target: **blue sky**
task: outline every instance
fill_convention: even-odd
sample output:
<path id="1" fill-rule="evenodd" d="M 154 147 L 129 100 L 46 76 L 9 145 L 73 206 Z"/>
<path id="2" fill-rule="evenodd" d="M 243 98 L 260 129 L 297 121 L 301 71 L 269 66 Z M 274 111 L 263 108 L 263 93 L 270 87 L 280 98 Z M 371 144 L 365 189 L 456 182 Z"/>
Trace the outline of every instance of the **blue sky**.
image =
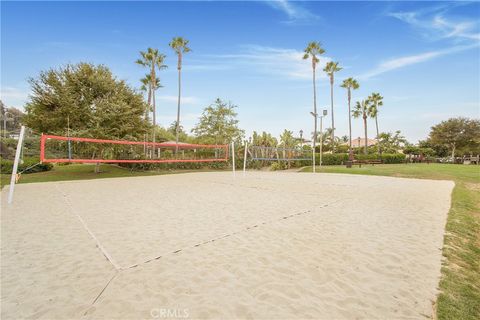
<path id="1" fill-rule="evenodd" d="M 184 58 L 182 123 L 188 130 L 195 124 L 203 108 L 219 97 L 237 104 L 240 124 L 249 136 L 253 130 L 266 130 L 277 135 L 286 128 L 297 134 L 299 130 L 312 131 L 312 91 L 310 63 L 301 59 L 303 50 L 309 41 L 320 41 L 326 51 L 321 60 L 321 65 L 333 59 L 345 68 L 337 76 L 334 92 L 337 136 L 348 134 L 348 116 L 345 91 L 338 86 L 345 77 L 358 78 L 361 88 L 353 93 L 354 101 L 367 97 L 371 92 L 380 92 L 384 97 L 384 104 L 379 116 L 380 131 L 400 130 L 412 142 L 425 138 L 431 125 L 454 116 L 480 117 L 480 2 L 312 2 L 285 1 L 207 2 L 1 2 L 1 100 L 9 106 L 22 107 L 29 94 L 28 78 L 37 76 L 40 71 L 65 64 L 83 61 L 107 65 L 117 77 L 138 88 L 145 71 L 134 63 L 140 51 L 153 46 L 167 55 L 168 70 L 159 73 L 163 87 L 157 93 L 159 123 L 165 126 L 174 120 L 176 112 L 176 57 L 167 44 L 175 36 L 182 36 L 190 40 L 192 51 Z M 329 107 L 330 101 L 328 80 L 320 68 L 318 74 L 318 108 Z M 363 135 L 361 120 L 353 120 L 353 137 Z M 369 121 L 369 135 L 374 137 L 374 121 Z M 331 123 L 328 117 L 324 126 L 329 127 Z"/>

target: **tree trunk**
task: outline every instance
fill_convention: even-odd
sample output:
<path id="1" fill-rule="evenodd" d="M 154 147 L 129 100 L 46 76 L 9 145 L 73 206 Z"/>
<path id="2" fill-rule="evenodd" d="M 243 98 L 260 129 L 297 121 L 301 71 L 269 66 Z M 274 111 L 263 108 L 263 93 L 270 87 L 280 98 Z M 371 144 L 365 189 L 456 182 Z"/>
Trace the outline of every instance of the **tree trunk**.
<path id="1" fill-rule="evenodd" d="M 351 117 L 351 92 L 349 87 L 348 92 L 348 108 L 349 126 L 349 161 L 353 161 L 352 141 L 352 136 Z"/>
<path id="2" fill-rule="evenodd" d="M 152 117 L 153 123 L 152 142 L 155 143 L 156 141 L 156 113 L 155 94 L 155 84 L 156 80 L 155 71 L 155 65 L 152 61 L 151 78 L 151 92 L 152 96 L 151 97 L 152 101 L 153 113 Z M 154 145 L 153 148 L 155 148 Z"/>
<path id="3" fill-rule="evenodd" d="M 363 118 L 364 122 L 364 131 L 365 139 L 364 154 L 368 154 L 368 145 L 367 128 L 367 118 L 364 114 Z"/>
<path id="4" fill-rule="evenodd" d="M 312 64 L 313 70 L 313 87 L 314 107 L 314 128 L 313 147 L 313 172 L 315 172 L 316 145 L 317 133 L 317 117 L 316 98 L 316 82 L 315 67 L 315 63 Z"/>
<path id="5" fill-rule="evenodd" d="M 453 162 L 451 163 L 455 163 L 455 151 L 456 147 L 454 143 L 452 146 L 452 160 Z"/>
<path id="6" fill-rule="evenodd" d="M 150 82 L 148 89 L 148 106 L 145 113 L 145 119 L 147 122 L 149 118 L 149 114 L 151 105 L 152 89 L 152 86 Z"/>
<path id="7" fill-rule="evenodd" d="M 98 162 L 95 164 L 94 171 L 96 174 L 100 173 L 100 163 Z"/>
<path id="8" fill-rule="evenodd" d="M 377 137 L 376 135 L 378 150 L 379 155 L 383 154 L 382 153 L 380 141 L 379 136 L 378 119 L 377 114 L 375 117 L 376 129 Z"/>
<path id="9" fill-rule="evenodd" d="M 180 115 L 181 95 L 181 54 L 179 54 L 178 67 L 178 100 L 177 111 L 176 130 L 176 153 L 178 153 L 179 132 L 180 126 Z"/>
<path id="10" fill-rule="evenodd" d="M 335 151 L 335 132 L 334 115 L 334 111 L 333 92 L 334 78 L 333 73 L 332 73 L 330 78 L 331 90 L 331 109 L 332 127 L 331 137 L 332 149 L 332 153 L 336 152 Z"/>

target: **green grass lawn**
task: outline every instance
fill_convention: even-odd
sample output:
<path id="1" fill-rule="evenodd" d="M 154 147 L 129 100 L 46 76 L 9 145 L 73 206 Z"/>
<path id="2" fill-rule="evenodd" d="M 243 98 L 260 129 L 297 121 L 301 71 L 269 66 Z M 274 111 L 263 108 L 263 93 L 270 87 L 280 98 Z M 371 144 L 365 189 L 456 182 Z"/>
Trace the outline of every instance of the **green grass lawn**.
<path id="1" fill-rule="evenodd" d="M 113 165 L 103 164 L 100 167 L 101 173 L 94 173 L 94 165 L 78 164 L 71 164 L 73 165 L 54 166 L 54 168 L 50 171 L 28 174 L 22 174 L 19 183 L 25 183 L 44 182 L 55 181 L 78 180 L 112 178 L 123 177 L 146 176 L 179 173 L 191 172 L 194 170 L 174 170 L 152 171 L 131 171 L 128 169 Z M 1 186 L 9 184 L 11 175 L 9 174 L 1 174 Z"/>
<path id="2" fill-rule="evenodd" d="M 396 165 L 380 165 L 349 168 L 342 166 L 328 166 L 316 167 L 316 172 L 360 174 L 429 179 L 451 180 L 455 181 L 455 187 L 452 194 L 452 205 L 448 216 L 444 240 L 443 255 L 445 259 L 442 268 L 442 276 L 439 286 L 441 291 L 436 303 L 437 319 L 480 319 L 480 166 L 469 165 L 433 164 L 398 164 Z M 312 167 L 302 168 L 302 172 L 312 172 Z"/>

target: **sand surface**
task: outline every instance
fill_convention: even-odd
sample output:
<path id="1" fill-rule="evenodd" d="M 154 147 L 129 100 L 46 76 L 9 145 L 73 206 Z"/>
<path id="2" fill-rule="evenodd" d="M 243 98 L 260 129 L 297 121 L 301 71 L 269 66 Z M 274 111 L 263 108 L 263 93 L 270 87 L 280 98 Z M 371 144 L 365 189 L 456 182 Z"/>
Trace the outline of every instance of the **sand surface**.
<path id="1" fill-rule="evenodd" d="M 432 302 L 436 297 L 441 265 L 441 249 L 453 182 L 366 176 L 296 173 L 249 172 L 244 176 L 239 172 L 234 180 L 231 173 L 197 173 L 144 177 L 17 185 L 14 204 L 6 205 L 7 187 L 2 192 L 1 233 L 1 319 L 149 319 L 154 318 L 255 319 L 423 319 L 432 315 Z"/>

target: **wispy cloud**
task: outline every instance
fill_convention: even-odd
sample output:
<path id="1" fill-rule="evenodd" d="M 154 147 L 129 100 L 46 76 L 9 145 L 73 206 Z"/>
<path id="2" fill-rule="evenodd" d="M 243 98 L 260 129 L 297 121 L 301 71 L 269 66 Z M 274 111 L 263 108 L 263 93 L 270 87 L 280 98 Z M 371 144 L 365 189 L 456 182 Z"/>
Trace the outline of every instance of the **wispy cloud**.
<path id="1" fill-rule="evenodd" d="M 438 57 L 463 51 L 479 47 L 478 43 L 472 45 L 456 46 L 442 50 L 432 51 L 422 53 L 418 54 L 394 58 L 381 62 L 380 64 L 371 70 L 358 77 L 364 79 L 368 79 L 381 74 L 387 72 L 405 67 L 427 61 L 431 60 Z"/>
<path id="2" fill-rule="evenodd" d="M 238 53 L 217 55 L 208 55 L 207 57 L 213 59 L 221 65 L 226 64 L 233 68 L 241 68 L 251 70 L 252 73 L 258 73 L 271 76 L 278 76 L 290 79 L 303 79 L 311 77 L 311 63 L 302 59 L 304 52 L 295 49 L 281 48 L 277 48 L 255 45 L 246 45 L 241 47 Z M 319 68 L 322 68 L 331 58 L 324 56 L 320 57 Z M 322 72 L 318 72 L 319 77 L 325 76 Z"/>
<path id="3" fill-rule="evenodd" d="M 273 1 L 266 1 L 264 2 L 273 8 L 282 12 L 287 16 L 288 20 L 283 21 L 284 23 L 289 24 L 298 24 L 305 25 L 314 24 L 320 21 L 320 17 L 299 4 L 291 1 L 283 0 L 277 0 Z"/>
<path id="4" fill-rule="evenodd" d="M 449 39 L 459 41 L 480 40 L 479 21 L 470 19 L 450 16 L 447 11 L 453 6 L 457 6 L 457 4 L 451 5 L 444 5 L 416 11 L 392 12 L 387 13 L 387 16 L 395 18 L 408 24 L 427 38 L 432 40 Z"/>
<path id="5" fill-rule="evenodd" d="M 451 8 L 458 6 L 458 4 L 442 4 L 438 6 L 432 6 L 415 11 L 393 12 L 388 12 L 387 16 L 395 18 L 406 23 L 430 41 L 450 40 L 449 45 L 446 49 L 437 50 L 391 58 L 380 63 L 374 68 L 359 76 L 359 78 L 367 79 L 390 71 L 432 60 L 438 57 L 460 52 L 479 47 L 480 41 L 479 22 L 459 17 L 451 18 L 448 13 Z"/>

